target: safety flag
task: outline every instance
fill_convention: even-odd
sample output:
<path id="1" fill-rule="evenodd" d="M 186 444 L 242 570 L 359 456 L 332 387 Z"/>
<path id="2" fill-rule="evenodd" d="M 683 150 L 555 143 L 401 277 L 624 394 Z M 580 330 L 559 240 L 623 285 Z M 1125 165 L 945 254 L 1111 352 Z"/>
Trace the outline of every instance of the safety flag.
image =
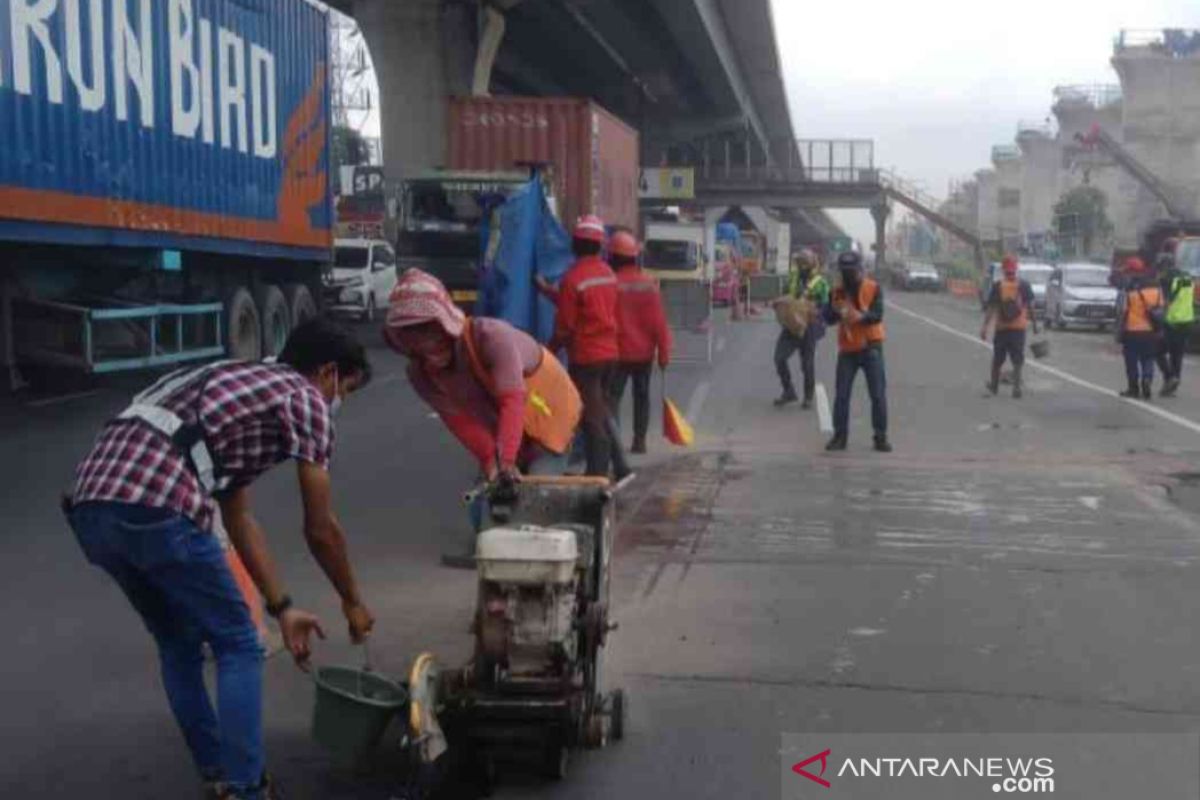
<path id="1" fill-rule="evenodd" d="M 682 447 L 690 447 L 694 441 L 694 433 L 693 429 L 684 416 L 670 399 L 664 396 L 663 403 L 663 435 L 670 443 Z"/>

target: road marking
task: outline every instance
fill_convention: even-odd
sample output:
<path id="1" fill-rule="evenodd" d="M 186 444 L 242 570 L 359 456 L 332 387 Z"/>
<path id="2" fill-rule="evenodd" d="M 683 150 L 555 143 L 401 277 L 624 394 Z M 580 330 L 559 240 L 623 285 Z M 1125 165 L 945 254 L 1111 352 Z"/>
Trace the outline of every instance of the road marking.
<path id="1" fill-rule="evenodd" d="M 833 428 L 829 401 L 826 389 L 823 383 L 817 383 L 815 390 L 816 402 L 820 432 L 827 434 L 833 434 Z"/>
<path id="2" fill-rule="evenodd" d="M 693 392 L 686 409 L 686 418 L 692 425 L 696 425 L 705 403 L 710 389 L 710 382 L 706 380 L 698 384 Z"/>
<path id="3" fill-rule="evenodd" d="M 1148 403 L 1123 397 L 1116 391 L 1106 388 L 1058 368 L 1034 360 L 1026 361 L 1028 366 L 1054 376 L 1062 380 L 1158 417 L 1200 435 L 1200 424 L 1184 417 Z M 991 344 L 967 333 L 888 301 L 886 305 L 894 310 L 944 332 L 989 350 L 992 348 Z"/>
<path id="4" fill-rule="evenodd" d="M 717 340 L 716 347 L 716 352 L 719 354 L 723 352 L 726 346 L 726 337 L 722 336 Z"/>

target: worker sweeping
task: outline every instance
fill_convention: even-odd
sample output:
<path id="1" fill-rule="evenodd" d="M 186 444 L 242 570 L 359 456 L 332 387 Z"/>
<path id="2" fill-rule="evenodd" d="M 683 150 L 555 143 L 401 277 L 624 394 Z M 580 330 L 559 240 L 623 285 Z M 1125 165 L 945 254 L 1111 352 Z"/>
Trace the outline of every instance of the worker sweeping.
<path id="1" fill-rule="evenodd" d="M 619 358 L 617 310 L 618 282 L 614 272 L 601 256 L 606 238 L 604 222 L 595 215 L 581 217 L 572 232 L 572 248 L 576 260 L 555 289 L 539 278 L 538 287 L 555 301 L 557 311 L 554 334 L 549 348 L 552 353 L 565 348 L 568 354 L 569 372 L 583 400 L 583 425 L 588 475 L 609 477 L 611 466 L 617 480 L 623 480 L 631 475 L 620 440 L 611 435 L 613 428 L 608 398 L 613 371 Z"/>
<path id="2" fill-rule="evenodd" d="M 555 357 L 528 334 L 497 318 L 467 318 L 455 305 L 441 281 L 418 269 L 409 269 L 392 292 L 383 336 L 391 348 L 410 359 L 408 377 L 415 390 L 475 459 L 485 481 L 517 481 L 523 473 L 553 474 L 563 472 L 563 460 L 580 418 L 581 401 L 568 376 Z"/>
<path id="3" fill-rule="evenodd" d="M 803 333 L 798 335 L 782 325 L 775 347 L 774 362 L 782 387 L 782 395 L 773 403 L 777 408 L 796 402 L 799 398 L 796 392 L 790 368 L 790 361 L 793 354 L 799 352 L 804 394 L 802 407 L 808 409 L 812 407 L 815 388 L 815 352 L 818 343 L 825 333 L 823 321 L 818 314 L 811 314 L 806 321 Z M 806 300 L 808 308 L 819 310 L 828 303 L 830 294 L 829 284 L 821 273 L 818 260 L 814 252 L 806 248 L 794 256 L 790 270 L 786 297 L 792 300 Z"/>
<path id="4" fill-rule="evenodd" d="M 825 448 L 829 452 L 843 451 L 847 448 L 850 405 L 854 381 L 860 370 L 864 373 L 871 402 L 874 448 L 877 452 L 890 453 L 893 449 L 888 438 L 888 414 L 883 346 L 885 339 L 883 291 L 876 281 L 863 275 L 862 258 L 857 252 L 842 252 L 837 259 L 842 284 L 833 291 L 830 302 L 823 311 L 827 323 L 838 325 L 839 353 L 836 376 L 836 397 L 834 409 L 834 435 Z"/>
<path id="5" fill-rule="evenodd" d="M 638 262 L 639 244 L 634 236 L 626 231 L 618 231 L 612 237 L 610 244 L 610 259 L 618 278 L 618 327 L 619 359 L 610 388 L 610 403 L 614 416 L 618 416 L 626 385 L 632 380 L 634 436 L 631 453 L 646 454 L 650 412 L 650 385 L 654 361 L 665 371 L 670 362 L 672 341 L 657 281 L 643 271 Z"/>
<path id="6" fill-rule="evenodd" d="M 1159 286 L 1165 298 L 1166 310 L 1163 337 L 1157 357 L 1157 363 L 1164 376 L 1160 397 L 1173 397 L 1180 386 L 1186 349 L 1195 321 L 1194 281 L 1191 275 L 1177 267 L 1175 256 L 1177 240 L 1171 239 L 1165 246 L 1156 263 L 1159 274 Z"/>
<path id="7" fill-rule="evenodd" d="M 1126 262 L 1127 282 L 1119 305 L 1120 337 L 1126 369 L 1127 387 L 1120 395 L 1132 399 L 1151 400 L 1155 361 L 1161 342 L 1166 312 L 1163 293 L 1140 257 L 1131 257 Z"/>
<path id="8" fill-rule="evenodd" d="M 1006 361 L 1011 362 L 1013 369 L 1012 381 L 1013 385 L 1012 396 L 1017 399 L 1022 398 L 1027 330 L 1032 325 L 1035 336 L 1039 332 L 1037 318 L 1032 312 L 1035 301 L 1035 294 L 1029 282 L 1019 278 L 1019 261 L 1010 255 L 1004 258 L 1002 264 L 1002 277 L 992 285 L 985 307 L 985 316 L 979 337 L 986 342 L 990 326 L 995 322 L 991 371 L 987 387 L 988 393 L 993 396 L 998 394 L 1002 370 Z"/>
<path id="9" fill-rule="evenodd" d="M 373 617 L 364 604 L 348 558 L 344 535 L 333 511 L 329 466 L 334 442 L 333 416 L 344 399 L 368 382 L 372 373 L 361 343 L 322 320 L 297 326 L 274 364 L 227 362 L 171 373 L 137 396 L 128 408 L 104 427 L 89 454 L 78 466 L 72 496 L 63 503 L 70 524 L 88 560 L 110 574 L 142 618 L 157 644 L 163 683 L 174 715 L 211 798 L 263 799 L 274 796 L 265 771 L 262 714 L 263 651 L 252 614 L 227 561 L 222 541 L 212 532 L 216 502 L 228 536 L 280 628 L 284 643 L 299 666 L 308 667 L 312 635 L 324 637 L 318 618 L 294 606 L 251 509 L 249 487 L 264 472 L 284 460 L 296 460 L 307 545 L 340 596 L 352 641 L 361 642 L 373 628 Z M 204 681 L 204 644 L 215 654 L 217 703 L 214 708 Z"/>

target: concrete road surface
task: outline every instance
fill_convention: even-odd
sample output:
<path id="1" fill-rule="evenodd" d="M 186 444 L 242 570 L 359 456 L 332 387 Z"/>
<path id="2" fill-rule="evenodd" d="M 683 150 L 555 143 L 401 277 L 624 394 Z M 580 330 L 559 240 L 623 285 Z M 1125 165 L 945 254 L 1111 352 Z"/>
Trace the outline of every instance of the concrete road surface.
<path id="1" fill-rule="evenodd" d="M 500 797 L 641 798 L 778 797 L 780 735 L 787 732 L 1195 731 L 1200 725 L 1200 650 L 1195 632 L 1200 556 L 1200 370 L 1187 375 L 1178 399 L 1145 405 L 1116 398 L 1124 377 L 1111 338 L 1088 332 L 1053 333 L 1051 359 L 1030 371 L 1024 400 L 982 397 L 989 352 L 977 339 L 979 317 L 972 304 L 947 297 L 889 293 L 887 358 L 895 455 L 872 454 L 864 388 L 860 381 L 848 454 L 825 455 L 816 412 L 771 408 L 778 389 L 770 359 L 777 328 L 770 319 L 718 325 L 714 366 L 681 368 L 672 379 L 672 393 L 697 425 L 697 447 L 669 452 L 660 440 L 622 503 L 615 593 L 620 630 L 612 636 L 607 667 L 631 697 L 627 739 L 605 751 L 580 755 L 561 785 L 508 775 Z M 187 756 L 166 709 L 150 642 L 114 587 L 83 561 L 55 511 L 55 496 L 102 419 L 121 405 L 124 388 L 110 385 L 98 395 L 38 408 L 9 408 L 4 417 L 0 549 L 0 627 L 7 635 L 0 795 L 16 797 L 195 797 Z M 339 505 L 369 602 L 380 621 L 372 655 L 378 667 L 400 674 L 414 653 L 431 648 L 450 664 L 466 657 L 473 586 L 471 574 L 439 566 L 440 553 L 464 545 L 464 516 L 456 498 L 473 477 L 469 462 L 407 389 L 399 360 L 376 350 L 380 379 L 343 411 L 335 471 Z M 385 764 L 358 776 L 335 767 L 307 739 L 312 685 L 281 656 L 268 665 L 267 718 L 271 764 L 291 798 L 389 798 L 396 786 Z M 334 597 L 303 550 L 292 472 L 281 467 L 256 489 L 255 497 L 295 599 L 323 614 L 333 635 L 319 652 L 321 662 L 353 662 L 361 657 L 345 644 Z M 821 379 L 832 395 L 833 335 L 819 351 Z"/>

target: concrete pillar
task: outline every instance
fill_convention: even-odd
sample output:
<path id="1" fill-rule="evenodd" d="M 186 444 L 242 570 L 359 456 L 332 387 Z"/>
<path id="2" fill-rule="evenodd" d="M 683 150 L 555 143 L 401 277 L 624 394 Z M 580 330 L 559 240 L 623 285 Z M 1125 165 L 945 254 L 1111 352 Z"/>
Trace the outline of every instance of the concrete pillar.
<path id="1" fill-rule="evenodd" d="M 447 138 L 446 121 L 448 96 L 470 94 L 476 57 L 474 39 L 478 8 L 472 4 L 445 4 L 439 0 L 357 0 L 353 10 L 369 47 L 378 78 L 385 177 L 392 182 L 445 164 Z"/>
<path id="2" fill-rule="evenodd" d="M 1111 61 L 1122 85 L 1123 102 L 1122 141 L 1132 155 L 1175 190 L 1180 199 L 1191 206 L 1193 215 L 1198 214 L 1196 187 L 1200 182 L 1200 56 L 1168 53 L 1161 36 L 1123 41 Z M 1135 246 L 1139 237 L 1151 223 L 1165 216 L 1162 206 L 1145 187 L 1140 186 L 1131 176 L 1122 175 L 1121 195 L 1117 219 L 1120 246 Z"/>
<path id="3" fill-rule="evenodd" d="M 886 201 L 871 207 L 870 212 L 875 224 L 876 233 L 875 242 L 875 271 L 877 276 L 881 276 L 886 264 L 886 237 L 887 221 L 891 211 L 889 204 Z"/>

